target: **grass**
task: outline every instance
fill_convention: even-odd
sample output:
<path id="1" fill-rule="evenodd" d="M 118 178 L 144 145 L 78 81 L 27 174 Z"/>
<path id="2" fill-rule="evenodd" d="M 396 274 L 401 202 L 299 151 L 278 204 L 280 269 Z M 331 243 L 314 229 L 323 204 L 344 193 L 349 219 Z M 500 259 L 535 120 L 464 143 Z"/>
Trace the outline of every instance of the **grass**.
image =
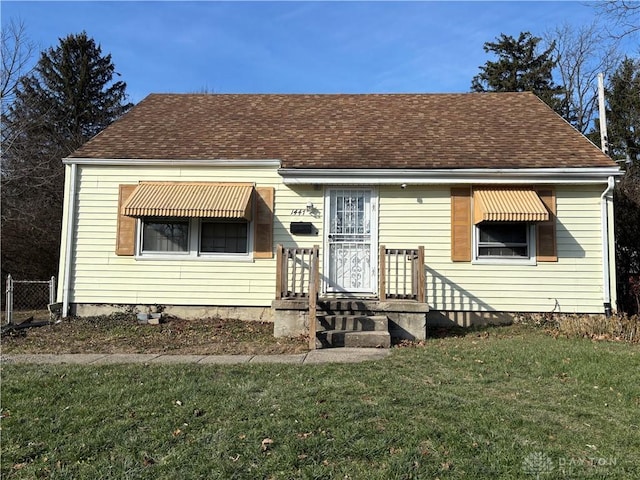
<path id="1" fill-rule="evenodd" d="M 428 340 L 423 347 L 398 348 L 384 361 L 358 364 L 290 365 L 275 364 L 219 366 L 187 365 L 46 366 L 2 365 L 2 478 L 281 479 L 510 478 L 639 478 L 640 469 L 640 350 L 637 345 L 581 339 L 555 338 L 530 327 L 515 326 Z"/>

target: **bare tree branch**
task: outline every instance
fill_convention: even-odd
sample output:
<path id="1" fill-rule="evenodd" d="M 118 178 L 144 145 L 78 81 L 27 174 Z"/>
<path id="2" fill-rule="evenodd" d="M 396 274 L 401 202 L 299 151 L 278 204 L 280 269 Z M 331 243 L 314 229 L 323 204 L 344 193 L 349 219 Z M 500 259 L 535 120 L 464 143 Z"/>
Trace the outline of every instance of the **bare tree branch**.
<path id="1" fill-rule="evenodd" d="M 616 28 L 615 30 L 608 30 L 610 36 L 614 38 L 619 39 L 640 32 L 640 2 L 633 0 L 608 0 L 600 2 L 596 2 L 595 7 L 599 14 L 611 20 Z"/>
<path id="2" fill-rule="evenodd" d="M 15 91 L 21 77 L 30 73 L 35 66 L 35 64 L 28 68 L 29 63 L 36 52 L 36 45 L 29 40 L 24 22 L 12 20 L 1 31 L 0 96 L 4 111 L 5 106 L 10 103 L 14 97 Z"/>
<path id="3" fill-rule="evenodd" d="M 554 54 L 557 60 L 556 68 L 565 90 L 566 119 L 582 133 L 586 134 L 593 125 L 593 121 L 596 116 L 598 100 L 597 89 L 597 77 L 598 73 L 610 74 L 621 61 L 621 56 L 617 50 L 617 41 L 610 39 L 596 23 L 576 28 L 565 23 L 546 33 L 545 38 L 548 44 L 555 42 Z"/>

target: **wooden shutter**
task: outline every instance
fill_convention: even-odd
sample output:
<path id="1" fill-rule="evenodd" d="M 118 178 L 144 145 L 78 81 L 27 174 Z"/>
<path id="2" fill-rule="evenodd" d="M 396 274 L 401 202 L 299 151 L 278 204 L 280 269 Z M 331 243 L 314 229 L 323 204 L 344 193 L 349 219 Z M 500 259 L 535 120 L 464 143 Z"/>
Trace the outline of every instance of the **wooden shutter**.
<path id="1" fill-rule="evenodd" d="M 116 250 L 116 255 L 123 256 L 133 256 L 135 252 L 135 240 L 136 218 L 125 216 L 122 212 L 122 207 L 124 203 L 135 189 L 138 185 L 122 184 L 119 187 L 118 212 Z"/>
<path id="2" fill-rule="evenodd" d="M 536 240 L 536 253 L 537 261 L 542 262 L 555 262 L 558 260 L 557 253 L 556 228 L 556 199 L 554 187 L 537 187 L 536 192 L 549 212 L 549 221 L 537 223 L 536 228 L 537 239 Z"/>
<path id="3" fill-rule="evenodd" d="M 273 218 L 275 189 L 272 187 L 256 187 L 254 197 L 256 205 L 255 207 L 254 228 L 254 258 L 264 259 L 267 258 L 273 258 Z"/>
<path id="4" fill-rule="evenodd" d="M 451 189 L 451 259 L 454 261 L 462 261 L 466 262 L 471 261 L 471 191 L 470 187 L 455 187 Z"/>

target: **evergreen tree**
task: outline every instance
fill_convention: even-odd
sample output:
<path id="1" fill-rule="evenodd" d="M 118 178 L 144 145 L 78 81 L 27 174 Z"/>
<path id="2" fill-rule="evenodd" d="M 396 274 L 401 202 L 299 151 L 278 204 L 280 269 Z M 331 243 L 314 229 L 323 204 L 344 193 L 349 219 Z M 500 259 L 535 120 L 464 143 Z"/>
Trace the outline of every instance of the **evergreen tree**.
<path id="1" fill-rule="evenodd" d="M 109 55 L 103 55 L 100 46 L 83 32 L 62 38 L 58 46 L 42 52 L 39 61 L 31 74 L 21 78 L 15 92 L 15 99 L 3 116 L 2 185 L 2 274 L 11 273 L 22 278 L 33 277 L 46 278 L 57 273 L 58 254 L 63 201 L 64 168 L 61 160 L 132 107 L 126 100 L 126 83 L 112 80 L 116 71 Z"/>
<path id="2" fill-rule="evenodd" d="M 640 314 L 640 161 L 627 166 L 625 174 L 614 190 L 614 196 L 616 261 L 618 308 L 629 314 Z"/>
<path id="3" fill-rule="evenodd" d="M 627 158 L 632 162 L 640 163 L 640 59 L 625 58 L 611 77 L 605 90 L 605 96 L 607 100 L 607 129 L 610 155 L 615 159 L 622 160 Z"/>
<path id="4" fill-rule="evenodd" d="M 625 170 L 625 174 L 616 187 L 614 197 L 618 307 L 629 314 L 637 313 L 640 306 L 640 60 L 625 58 L 610 78 L 605 89 L 605 95 L 607 102 L 607 130 L 609 153 Z M 600 142 L 599 123 L 596 121 L 596 128 L 590 136 L 596 143 Z"/>
<path id="5" fill-rule="evenodd" d="M 528 32 L 521 32 L 518 39 L 502 34 L 498 37 L 496 42 L 486 42 L 483 47 L 485 52 L 497 55 L 497 61 L 487 61 L 485 65 L 480 67 L 481 72 L 472 79 L 471 90 L 477 92 L 515 92 L 530 91 L 534 93 L 557 112 L 563 114 L 563 103 L 559 96 L 562 92 L 563 88 L 554 84 L 552 77 L 552 71 L 557 62 L 551 55 L 556 45 L 552 43 L 544 52 L 538 53 L 538 45 L 542 39 L 534 36 Z"/>

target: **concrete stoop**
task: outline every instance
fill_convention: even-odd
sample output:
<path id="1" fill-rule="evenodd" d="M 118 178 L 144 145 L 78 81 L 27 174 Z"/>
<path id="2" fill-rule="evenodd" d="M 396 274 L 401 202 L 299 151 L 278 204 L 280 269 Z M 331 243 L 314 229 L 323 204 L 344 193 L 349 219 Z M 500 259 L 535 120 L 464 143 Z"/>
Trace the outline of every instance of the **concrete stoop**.
<path id="1" fill-rule="evenodd" d="M 349 347 L 380 348 L 390 348 L 391 338 L 388 328 L 388 317 L 383 315 L 319 315 L 317 319 L 316 348 Z"/>
<path id="2" fill-rule="evenodd" d="M 316 348 L 322 348 L 345 347 L 374 348 L 390 348 L 391 338 L 389 332 L 375 331 L 330 330 L 327 330 L 316 333 Z"/>
<path id="3" fill-rule="evenodd" d="M 430 307 L 426 304 L 408 300 L 381 301 L 365 298 L 320 298 L 317 305 L 316 334 L 318 348 L 351 346 L 376 347 L 389 348 L 392 339 L 422 340 L 426 338 L 426 317 Z M 305 298 L 274 300 L 272 304 L 274 323 L 274 337 L 292 337 L 309 333 L 309 304 Z"/>
<path id="4" fill-rule="evenodd" d="M 317 315 L 317 331 L 326 330 L 345 330 L 368 331 L 388 331 L 388 317 L 384 315 L 367 315 L 356 314 L 352 315 Z"/>

